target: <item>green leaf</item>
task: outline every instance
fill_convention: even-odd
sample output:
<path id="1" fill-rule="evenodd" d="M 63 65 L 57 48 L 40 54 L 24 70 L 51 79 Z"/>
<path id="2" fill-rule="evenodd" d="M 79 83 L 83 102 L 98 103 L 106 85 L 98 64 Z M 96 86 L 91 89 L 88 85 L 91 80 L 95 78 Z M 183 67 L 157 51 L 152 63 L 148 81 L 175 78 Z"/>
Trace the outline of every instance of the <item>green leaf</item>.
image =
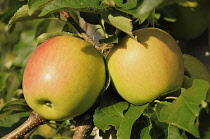
<path id="1" fill-rule="evenodd" d="M 25 65 L 31 54 L 36 48 L 34 34 L 35 36 L 35 30 L 27 30 L 29 31 L 22 32 L 19 43 L 14 46 L 13 55 L 14 53 L 14 65 L 20 67 L 25 67 Z"/>
<path id="2" fill-rule="evenodd" d="M 169 124 L 173 125 L 186 131 L 189 132 L 196 137 L 199 137 L 198 129 L 198 125 L 199 124 L 195 123 L 197 117 L 198 117 L 200 109 L 199 106 L 200 105 L 202 100 L 205 100 L 206 94 L 209 88 L 209 86 L 208 82 L 201 80 L 194 80 L 192 87 L 186 90 L 180 95 L 178 99 L 174 101 L 170 104 L 167 106 L 162 104 L 158 104 L 156 108 L 156 113 L 158 118 L 160 122 L 165 122 Z"/>
<path id="3" fill-rule="evenodd" d="M 118 132 L 117 136 L 118 136 L 119 139 L 126 139 L 130 138 L 130 134 L 131 134 L 132 127 L 135 121 L 140 117 L 144 110 L 148 105 L 149 104 L 144 104 L 146 105 L 138 106 L 133 106 L 135 105 L 130 106 L 130 107 L 127 111 L 122 119 Z"/>
<path id="4" fill-rule="evenodd" d="M 107 43 L 118 43 L 118 37 L 115 35 L 113 35 L 107 38 L 103 39 L 101 39 L 99 40 L 100 44 Z"/>
<path id="5" fill-rule="evenodd" d="M 38 37 L 36 43 L 38 45 L 39 45 L 45 41 L 53 37 L 64 35 L 67 36 L 75 36 L 75 37 L 77 36 L 73 34 L 68 32 L 53 32 L 49 33 L 44 33 L 39 36 Z"/>
<path id="6" fill-rule="evenodd" d="M 28 11 L 29 13 L 29 10 L 28 5 L 24 5 L 19 9 L 18 10 L 10 20 L 8 26 L 9 29 L 12 25 L 13 24 L 19 22 L 31 20 L 38 19 L 47 18 L 51 18 L 52 20 L 52 18 L 56 19 L 56 16 L 52 14 L 50 14 L 43 16 L 39 16 L 38 18 L 38 16 L 40 12 L 41 11 L 38 11 L 34 13 L 31 15 L 29 15 Z"/>
<path id="7" fill-rule="evenodd" d="M 46 4 L 51 1 L 53 0 L 28 0 L 29 12 L 28 11 L 29 15 L 32 15 L 34 12 L 35 11 L 39 9 L 39 8 L 45 4 Z"/>
<path id="8" fill-rule="evenodd" d="M 24 99 L 19 99 L 21 100 L 15 100 L 11 101 L 4 105 L 0 111 L 0 126 L 3 127 L 9 127 L 13 125 L 15 123 L 20 120 L 21 117 L 24 117 L 29 115 L 29 111 L 31 111 L 30 107 L 27 105 Z"/>
<path id="9" fill-rule="evenodd" d="M 5 113 L 9 114 L 21 112 L 25 112 L 31 110 L 24 99 L 17 99 L 19 100 L 14 100 L 9 102 L 4 105 L 0 111 L 0 114 L 5 114 Z M 0 119 L 2 118 L 1 116 Z"/>
<path id="10" fill-rule="evenodd" d="M 144 22 L 144 21 L 150 14 L 153 10 L 155 10 L 156 7 L 164 1 L 165 0 L 144 0 L 143 2 L 137 10 L 136 17 L 138 17 L 141 23 Z"/>
<path id="11" fill-rule="evenodd" d="M 142 4 L 142 0 L 130 0 L 125 3 L 122 3 L 122 0 L 114 0 L 115 2 L 116 7 L 121 8 L 125 10 L 135 9 L 141 2 Z"/>
<path id="12" fill-rule="evenodd" d="M 112 125 L 118 129 L 120 125 L 121 121 L 124 116 L 123 113 L 128 107 L 128 103 L 124 101 L 121 102 L 118 102 L 112 105 L 106 107 L 100 108 L 98 108 L 95 112 L 94 117 L 94 121 L 95 125 L 101 129 L 101 130 L 105 131 L 110 129 Z"/>
<path id="13" fill-rule="evenodd" d="M 210 108 L 210 102 L 207 108 L 203 108 L 200 113 L 199 116 L 199 132 L 202 139 L 209 139 L 210 137 L 210 123 L 209 125 L 210 121 L 210 110 L 209 112 Z"/>
<path id="14" fill-rule="evenodd" d="M 168 128 L 167 132 L 168 130 L 167 135 L 167 139 L 183 139 L 180 133 L 178 128 L 172 125 L 169 125 Z"/>
<path id="15" fill-rule="evenodd" d="M 10 115 L 9 114 L 6 118 L 5 116 L 3 120 L 1 117 L 0 122 L 0 127 L 10 127 L 14 125 L 16 123 L 23 117 L 28 117 L 30 114 L 30 112 L 19 112 L 21 113 L 17 113 Z"/>
<path id="16" fill-rule="evenodd" d="M 7 81 L 7 80 L 11 74 L 11 73 L 6 72 L 2 72 L 1 74 L 0 72 L 0 97 L 2 97 L 4 89 L 7 87 L 7 83 L 6 85 Z"/>
<path id="17" fill-rule="evenodd" d="M 126 14 L 122 12 L 120 12 L 116 10 L 108 10 L 110 11 L 103 12 L 101 15 L 102 19 L 106 22 L 119 29 L 127 34 L 131 36 L 133 36 L 132 31 L 133 27 L 131 21 L 132 21 L 130 17 Z"/>
<path id="18" fill-rule="evenodd" d="M 102 0 L 61 0 L 63 1 L 57 0 L 53 0 L 51 1 L 43 8 L 41 13 L 40 16 L 44 16 L 49 13 L 56 11 L 67 10 L 75 10 L 86 11 L 93 12 L 100 11 L 100 12 L 104 10 L 107 7 L 103 6 L 100 6 L 100 1 Z"/>
<path id="19" fill-rule="evenodd" d="M 93 13 L 84 12 L 80 12 L 80 17 L 82 18 L 88 23 L 96 25 L 101 23 L 101 20 L 99 14 Z"/>

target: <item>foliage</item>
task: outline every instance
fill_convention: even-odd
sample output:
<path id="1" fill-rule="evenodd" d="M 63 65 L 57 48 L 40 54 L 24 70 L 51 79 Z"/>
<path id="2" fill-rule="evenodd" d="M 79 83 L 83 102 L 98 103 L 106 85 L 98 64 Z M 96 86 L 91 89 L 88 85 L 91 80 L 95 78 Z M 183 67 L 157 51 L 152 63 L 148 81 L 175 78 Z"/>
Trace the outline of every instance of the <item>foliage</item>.
<path id="1" fill-rule="evenodd" d="M 22 75 L 26 62 L 30 55 L 35 49 L 37 45 L 50 37 L 64 34 L 77 36 L 74 29 L 60 13 L 63 10 L 67 10 L 78 24 L 83 19 L 93 28 L 89 35 L 94 38 L 101 46 L 105 43 L 117 43 L 117 40 L 122 38 L 126 34 L 132 36 L 132 30 L 151 26 L 155 26 L 167 30 L 163 23 L 168 22 L 173 22 L 176 20 L 167 7 L 174 4 L 186 0 L 92 0 L 28 0 L 2 0 L 0 3 L 0 137 L 10 132 L 26 120 L 31 110 L 24 101 L 21 84 L 22 80 Z M 210 137 L 210 125 L 208 124 L 210 120 L 210 94 L 209 83 L 203 80 L 194 79 L 192 87 L 186 88 L 183 87 L 158 98 L 150 103 L 140 106 L 135 106 L 122 99 L 117 93 L 110 83 L 109 86 L 103 93 L 100 98 L 99 104 L 95 110 L 94 117 L 94 124 L 99 130 L 99 134 L 105 139 L 111 135 L 120 139 L 125 139 L 130 138 L 134 139 L 141 138 L 145 139 L 162 138 L 174 139 L 179 138 L 202 138 L 206 139 Z M 71 137 L 73 131 L 68 128 L 75 122 L 72 120 L 58 122 L 56 121 L 49 121 L 49 132 L 53 134 L 49 138 L 57 138 L 67 135 Z M 30 137 L 47 137 L 39 130 Z"/>

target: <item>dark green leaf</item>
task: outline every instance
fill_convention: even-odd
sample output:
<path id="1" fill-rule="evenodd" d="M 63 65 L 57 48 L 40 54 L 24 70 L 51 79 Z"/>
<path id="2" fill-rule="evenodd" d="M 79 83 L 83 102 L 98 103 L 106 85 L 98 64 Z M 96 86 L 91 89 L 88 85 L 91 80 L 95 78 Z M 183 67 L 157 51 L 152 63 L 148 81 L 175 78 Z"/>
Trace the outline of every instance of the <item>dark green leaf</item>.
<path id="1" fill-rule="evenodd" d="M 210 138 L 210 123 L 209 125 L 210 121 L 210 103 L 207 108 L 203 108 L 200 113 L 199 116 L 199 132 L 202 139 L 206 139 Z"/>
<path id="2" fill-rule="evenodd" d="M 115 35 L 114 35 L 110 37 L 105 39 L 101 39 L 98 41 L 102 44 L 103 43 L 118 43 L 118 37 Z"/>
<path id="3" fill-rule="evenodd" d="M 157 115 L 160 122 L 166 122 L 169 124 L 173 125 L 193 134 L 195 137 L 199 137 L 198 129 L 198 125 L 196 122 L 196 118 L 198 117 L 200 109 L 199 106 L 200 105 L 202 100 L 205 100 L 206 94 L 209 88 L 209 86 L 208 82 L 201 80 L 194 80 L 192 87 L 183 92 L 179 97 L 179 98 L 172 103 L 167 106 L 160 104 L 157 105 L 156 110 Z"/>
<path id="4" fill-rule="evenodd" d="M 80 16 L 88 23 L 93 24 L 97 25 L 95 24 L 100 24 L 101 22 L 100 15 L 95 13 L 80 12 Z"/>

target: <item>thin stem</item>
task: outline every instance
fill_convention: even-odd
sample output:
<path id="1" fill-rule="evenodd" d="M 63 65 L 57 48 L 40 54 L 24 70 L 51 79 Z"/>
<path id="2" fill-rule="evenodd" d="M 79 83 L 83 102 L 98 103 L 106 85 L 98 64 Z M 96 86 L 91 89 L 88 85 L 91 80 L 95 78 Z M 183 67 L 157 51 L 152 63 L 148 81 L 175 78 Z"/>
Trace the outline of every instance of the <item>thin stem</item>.
<path id="1" fill-rule="evenodd" d="M 101 52 L 101 47 L 87 34 L 74 20 L 68 13 L 69 12 L 63 11 L 60 12 L 65 16 L 63 17 L 67 17 L 66 18 L 74 27 L 77 31 L 79 35 L 80 36 L 85 40 L 90 43 L 100 52 Z"/>
<path id="2" fill-rule="evenodd" d="M 11 132 L 3 137 L 2 139 L 17 139 L 24 136 L 25 135 L 33 130 L 38 126 L 46 123 L 47 121 L 47 120 L 36 113 L 37 112 L 32 111 L 28 119 L 21 125 L 16 129 Z"/>

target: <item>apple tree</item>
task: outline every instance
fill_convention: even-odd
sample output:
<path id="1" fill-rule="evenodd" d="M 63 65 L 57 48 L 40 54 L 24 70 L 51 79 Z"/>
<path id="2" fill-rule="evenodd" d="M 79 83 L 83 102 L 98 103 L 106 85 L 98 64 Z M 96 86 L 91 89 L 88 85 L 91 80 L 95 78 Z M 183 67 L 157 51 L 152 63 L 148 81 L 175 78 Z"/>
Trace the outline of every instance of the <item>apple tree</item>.
<path id="1" fill-rule="evenodd" d="M 6 139 L 20 138 L 24 139 L 49 138 L 64 138 L 85 139 L 97 138 L 142 139 L 166 138 L 171 139 L 194 139 L 199 138 L 206 139 L 210 138 L 210 72 L 209 46 L 206 45 L 205 62 L 195 56 L 189 55 L 192 48 L 187 45 L 200 40 L 208 35 L 208 27 L 210 23 L 210 0 L 75 0 L 1 0 L 0 5 L 0 137 Z M 38 80 L 43 69 L 49 65 L 57 65 L 62 72 L 57 73 L 60 80 L 54 79 L 50 89 L 56 91 L 59 97 L 54 97 L 55 101 L 60 103 L 62 111 L 55 111 L 67 115 L 70 108 L 74 108 L 74 116 L 58 120 L 44 117 L 50 113 L 46 110 L 41 116 L 28 101 L 26 95 L 24 79 Z M 64 50 L 60 51 L 58 47 L 53 47 L 41 55 L 44 50 L 39 50 L 38 54 L 34 56 L 35 61 L 46 60 L 45 56 L 52 52 L 51 59 L 41 63 L 37 62 L 38 68 L 27 69 L 28 61 L 35 51 L 47 41 L 58 36 L 72 36 L 80 41 L 75 42 L 74 40 L 52 41 L 50 45 L 62 47 L 66 42 L 74 42 L 73 50 L 79 49 L 82 40 L 91 45 L 83 47 L 80 51 L 89 51 L 84 59 L 89 63 L 76 63 L 81 68 L 75 72 L 75 77 L 79 76 L 77 82 L 84 82 L 84 76 L 92 74 L 94 78 L 104 76 L 103 89 L 99 88 L 97 99 L 92 103 L 92 94 L 101 80 L 92 79 L 78 86 L 64 84 L 67 78 L 65 69 L 71 70 L 68 60 L 62 60 L 62 56 L 82 59 L 81 54 L 76 51 L 70 55 Z M 69 89 L 75 87 L 79 92 L 85 90 L 90 82 L 96 82 L 83 101 L 74 102 L 75 106 L 70 103 L 75 95 L 78 96 L 77 91 L 69 97 L 68 93 L 59 92 L 59 85 Z M 97 66 L 101 64 L 87 61 L 91 54 L 96 51 L 105 67 L 106 71 L 94 69 L 93 63 Z M 109 65 L 110 55 L 121 49 L 117 55 L 121 56 L 115 64 L 122 62 L 125 66 L 115 66 Z M 33 84 L 29 82 L 28 89 L 44 88 L 44 81 Z M 143 42 L 152 40 L 151 45 L 158 46 L 155 50 L 148 53 L 142 50 L 151 48 Z M 144 60 L 134 64 L 125 63 L 130 59 L 135 60 L 142 56 Z M 135 48 L 131 54 L 123 51 L 135 44 Z M 147 30 L 155 29 L 159 32 L 150 38 L 151 32 Z M 171 86 L 154 95 L 165 84 Z M 33 76 L 23 78 L 25 69 Z M 142 103 L 135 103 L 140 94 L 140 99 L 147 99 Z M 46 106 L 52 107 L 52 101 L 44 101 Z M 198 46 L 193 52 L 197 53 L 202 49 Z M 56 58 L 58 53 L 61 61 L 54 60 L 54 54 Z M 134 73 L 128 69 L 140 68 Z M 144 34 L 135 31 L 137 30 L 146 30 Z M 118 84 L 113 74 L 118 74 Z M 141 80 L 135 78 L 140 75 L 144 75 Z M 162 53 L 162 43 L 166 44 Z M 35 94 L 31 94 L 30 99 L 34 98 Z M 173 49 L 173 54 L 168 51 Z M 126 44 L 126 48 L 120 46 Z M 76 82 L 70 80 L 70 84 Z M 123 94 L 120 90 L 126 90 Z M 125 36 L 130 39 L 125 40 Z M 67 65 L 62 67 L 58 65 Z M 86 110 L 82 110 L 85 106 Z"/>

